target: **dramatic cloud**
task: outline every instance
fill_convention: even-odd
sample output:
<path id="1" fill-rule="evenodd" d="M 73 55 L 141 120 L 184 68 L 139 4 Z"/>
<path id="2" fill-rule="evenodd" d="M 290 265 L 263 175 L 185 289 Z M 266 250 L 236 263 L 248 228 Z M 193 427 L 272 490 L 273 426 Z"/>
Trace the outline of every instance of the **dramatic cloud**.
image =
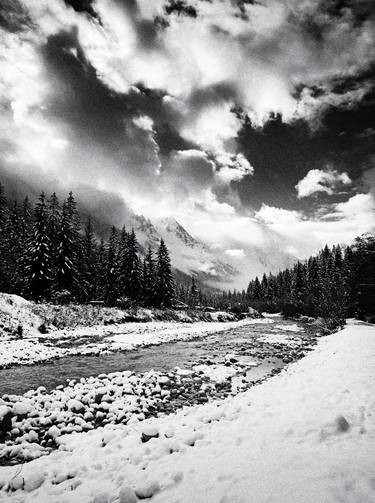
<path id="1" fill-rule="evenodd" d="M 312 217 L 307 217 L 300 212 L 264 205 L 256 214 L 257 219 L 286 240 L 293 243 L 294 251 L 297 256 L 307 256 L 312 250 L 316 251 L 321 247 L 321 243 L 333 244 L 350 242 L 357 236 L 365 232 L 375 231 L 375 199 L 369 194 L 356 194 L 344 202 L 336 203 L 320 209 L 318 213 Z"/>
<path id="2" fill-rule="evenodd" d="M 342 2 L 274 0 L 256 2 L 143 0 L 5 0 L 0 7 L 0 119 L 1 133 L 0 174 L 22 177 L 36 187 L 56 187 L 112 193 L 146 216 L 177 216 L 197 235 L 230 251 L 242 250 L 241 243 L 263 243 L 270 231 L 294 240 L 310 221 L 316 241 L 323 243 L 328 230 L 331 220 L 343 221 L 342 208 L 327 206 L 344 187 L 352 191 L 342 203 L 347 212 L 356 191 L 369 198 L 366 208 L 354 207 L 365 219 L 357 230 L 369 229 L 373 188 L 373 148 L 375 15 L 371 2 L 363 0 Z M 345 238 L 353 234 L 349 227 L 341 227 Z M 347 219 L 354 225 L 354 216 Z"/>
<path id="3" fill-rule="evenodd" d="M 324 192 L 329 195 L 333 194 L 335 189 L 341 185 L 349 185 L 351 181 L 347 173 L 340 173 L 332 168 L 328 168 L 324 170 L 314 169 L 309 171 L 304 178 L 299 181 L 295 188 L 297 189 L 298 198 L 302 198 L 310 196 L 319 192 Z"/>

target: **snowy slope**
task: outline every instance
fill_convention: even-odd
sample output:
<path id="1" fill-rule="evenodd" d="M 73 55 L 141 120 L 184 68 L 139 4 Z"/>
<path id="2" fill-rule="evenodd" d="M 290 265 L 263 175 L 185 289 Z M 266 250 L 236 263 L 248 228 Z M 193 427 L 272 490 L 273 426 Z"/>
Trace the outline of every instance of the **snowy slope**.
<path id="1" fill-rule="evenodd" d="M 250 279 L 269 271 L 276 272 L 289 266 L 297 260 L 283 251 L 284 247 L 276 235 L 264 229 L 264 241 L 258 245 L 245 245 L 240 237 L 239 243 L 233 242 L 230 248 L 238 248 L 242 250 L 241 256 L 231 256 L 225 248 L 217 248 L 195 237 L 179 222 L 175 218 L 151 219 L 136 214 L 122 199 L 120 202 L 103 200 L 96 193 L 96 197 L 85 197 L 85 204 L 79 207 L 84 219 L 90 214 L 93 218 L 94 227 L 102 234 L 108 235 L 111 225 L 121 228 L 124 224 L 129 231 L 133 226 L 143 252 L 149 245 L 156 250 L 162 236 L 165 241 L 170 252 L 173 265 L 180 280 L 190 282 L 190 277 L 193 273 L 199 281 L 208 286 L 221 289 L 246 288 Z"/>
<path id="2" fill-rule="evenodd" d="M 227 283 L 232 284 L 234 279 L 239 275 L 239 271 L 207 246 L 207 245 L 191 236 L 183 226 L 179 222 L 172 218 L 166 218 L 155 222 L 155 227 L 166 243 L 170 251 L 173 265 L 178 269 L 188 274 L 193 274 L 198 277 L 201 281 L 212 286 L 220 287 Z"/>
<path id="3" fill-rule="evenodd" d="M 139 498 L 152 497 L 150 501 L 164 503 L 321 503 L 372 503 L 375 499 L 374 469 L 373 458 L 375 450 L 375 399 L 373 391 L 375 384 L 375 327 L 352 322 L 343 331 L 320 340 L 317 349 L 282 373 L 261 385 L 227 400 L 183 410 L 174 415 L 157 418 L 128 426 L 106 427 L 83 434 L 73 434 L 62 438 L 62 450 L 19 467 L 0 467 L 1 501 L 81 503 L 137 502 Z M 145 443 L 141 441 L 141 432 L 158 436 Z M 10 487 L 18 490 L 7 492 Z"/>
<path id="4" fill-rule="evenodd" d="M 231 256 L 225 253 L 225 250 L 213 247 L 192 236 L 175 218 L 165 218 L 156 220 L 152 222 L 142 216 L 134 216 L 131 221 L 143 246 L 151 245 L 155 249 L 162 235 L 171 254 L 172 263 L 176 269 L 188 275 L 194 274 L 203 284 L 222 289 L 229 288 L 243 289 L 247 287 L 249 280 L 257 275 L 261 276 L 265 272 L 276 272 L 293 264 L 296 259 L 280 250 L 279 243 L 275 242 L 275 237 L 268 236 L 268 240 L 260 246 L 244 246 L 242 242 L 239 246 L 243 251 L 243 256 Z"/>

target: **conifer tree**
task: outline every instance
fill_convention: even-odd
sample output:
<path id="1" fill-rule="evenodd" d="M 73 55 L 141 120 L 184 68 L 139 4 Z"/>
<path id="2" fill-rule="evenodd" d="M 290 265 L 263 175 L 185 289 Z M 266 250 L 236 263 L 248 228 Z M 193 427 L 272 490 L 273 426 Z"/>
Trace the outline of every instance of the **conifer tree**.
<path id="1" fill-rule="evenodd" d="M 189 302 L 190 306 L 195 307 L 199 301 L 198 296 L 198 290 L 194 276 L 191 276 L 191 283 L 189 295 Z"/>
<path id="2" fill-rule="evenodd" d="M 97 250 L 96 257 L 95 265 L 94 286 L 94 296 L 95 300 L 102 300 L 105 298 L 106 290 L 107 259 L 106 249 L 103 237 L 101 239 Z"/>
<path id="3" fill-rule="evenodd" d="M 126 287 L 127 285 L 126 281 L 127 269 L 127 257 L 128 235 L 125 226 L 123 226 L 118 240 L 117 253 L 116 263 L 117 269 L 116 276 L 117 274 L 117 287 L 118 295 L 125 298 L 127 295 Z"/>
<path id="4" fill-rule="evenodd" d="M 106 303 L 110 305 L 114 304 L 118 296 L 117 280 L 118 264 L 118 233 L 117 229 L 113 225 L 111 232 L 108 244 L 108 250 L 106 256 L 107 259 L 106 268 L 105 299 Z"/>
<path id="5" fill-rule="evenodd" d="M 3 186 L 0 182 L 0 291 L 8 291 L 9 285 L 9 273 L 8 269 L 9 253 L 10 252 L 9 247 L 10 244 L 9 239 L 9 213 L 7 205 L 7 200 L 5 195 Z"/>
<path id="6" fill-rule="evenodd" d="M 151 247 L 149 247 L 145 258 L 143 264 L 143 277 L 142 296 L 144 300 L 145 305 L 150 306 L 154 305 L 156 298 L 156 289 L 155 266 L 154 258 L 152 252 Z"/>
<path id="7" fill-rule="evenodd" d="M 55 292 L 59 292 L 66 291 L 73 295 L 77 292 L 78 273 L 76 267 L 76 248 L 75 237 L 76 235 L 71 216 L 71 210 L 66 200 L 63 205 L 57 238 L 55 270 L 54 287 Z"/>
<path id="8" fill-rule="evenodd" d="M 133 228 L 128 236 L 126 244 L 125 252 L 123 256 L 123 262 L 121 268 L 121 280 L 123 287 L 126 296 L 135 301 L 141 295 L 141 266 L 138 255 L 138 245 L 134 230 Z"/>
<path id="9" fill-rule="evenodd" d="M 34 212 L 34 219 L 33 234 L 30 242 L 30 246 L 28 252 L 28 261 L 27 270 L 29 281 L 29 290 L 33 298 L 37 300 L 49 297 L 52 277 L 51 263 L 50 246 L 48 235 L 48 220 L 45 196 L 43 191 L 40 196 Z"/>
<path id="10" fill-rule="evenodd" d="M 175 296 L 174 283 L 169 255 L 168 251 L 163 239 L 161 239 L 158 251 L 157 260 L 157 269 L 156 292 L 156 296 L 157 304 L 162 307 L 171 307 L 173 300 Z"/>
<path id="11" fill-rule="evenodd" d="M 87 300 L 93 299 L 95 295 L 95 283 L 96 251 L 96 245 L 94 232 L 91 219 L 92 218 L 88 217 L 87 222 L 85 228 L 83 239 L 83 269 L 81 274 L 82 282 L 83 282 L 82 289 L 84 292 Z"/>
<path id="12" fill-rule="evenodd" d="M 54 191 L 47 202 L 48 214 L 48 234 L 50 245 L 50 250 L 52 262 L 53 274 L 54 276 L 56 273 L 56 265 L 57 255 L 58 237 L 61 218 L 61 210 L 58 198 Z"/>
<path id="13" fill-rule="evenodd" d="M 80 216 L 77 207 L 77 203 L 71 191 L 70 191 L 66 200 L 64 203 L 64 208 L 66 212 L 66 217 L 69 224 L 69 237 L 71 244 L 71 249 L 70 258 L 74 272 L 75 281 L 72 285 L 72 293 L 77 299 L 84 300 L 85 296 L 85 293 L 82 287 L 83 283 L 81 275 L 84 269 L 83 260 L 83 251 Z"/>

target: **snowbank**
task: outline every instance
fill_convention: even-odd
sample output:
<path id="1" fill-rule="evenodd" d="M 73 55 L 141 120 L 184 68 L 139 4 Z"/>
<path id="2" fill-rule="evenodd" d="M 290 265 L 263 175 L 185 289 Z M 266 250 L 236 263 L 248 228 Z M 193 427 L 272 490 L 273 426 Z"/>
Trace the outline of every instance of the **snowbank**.
<path id="1" fill-rule="evenodd" d="M 352 323 L 338 333 L 319 340 L 317 349 L 276 377 L 233 398 L 179 411 L 175 414 L 125 426 L 107 426 L 85 433 L 72 434 L 59 438 L 62 450 L 19 467 L 0 467 L 1 497 L 3 501 L 86 503 L 133 502 L 150 497 L 153 502 L 208 503 L 248 503 L 252 501 L 259 503 L 314 503 L 318 502 L 373 503 L 375 496 L 373 457 L 375 450 L 375 395 L 375 327 Z"/>
<path id="2" fill-rule="evenodd" d="M 38 329 L 41 324 L 41 319 L 32 312 L 33 303 L 26 300 L 19 296 L 11 294 L 0 293 L 0 337 L 22 336 L 34 337 L 39 333 Z"/>

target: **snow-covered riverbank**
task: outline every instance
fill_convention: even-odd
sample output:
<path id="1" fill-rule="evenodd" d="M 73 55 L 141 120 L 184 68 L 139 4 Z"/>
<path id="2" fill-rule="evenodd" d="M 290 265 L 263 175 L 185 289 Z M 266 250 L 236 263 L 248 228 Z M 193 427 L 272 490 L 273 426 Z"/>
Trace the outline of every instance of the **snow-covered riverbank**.
<path id="1" fill-rule="evenodd" d="M 138 323 L 132 322 L 102 326 L 79 328 L 72 330 L 58 330 L 47 334 L 21 339 L 0 339 L 0 368 L 16 365 L 30 365 L 70 355 L 97 355 L 120 350 L 130 350 L 140 347 L 155 345 L 178 340 L 189 340 L 211 334 L 232 329 L 236 327 L 258 323 L 273 323 L 273 320 L 265 319 L 245 319 L 240 321 L 222 322 L 198 322 L 192 323 L 170 322 L 150 322 Z"/>
<path id="2" fill-rule="evenodd" d="M 203 312 L 165 311 L 145 309 L 139 309 L 137 320 L 125 321 L 130 317 L 128 312 L 115 308 L 96 308 L 92 306 L 80 305 L 55 306 L 53 305 L 35 304 L 16 295 L 0 293 L 0 369 L 16 365 L 31 365 L 71 355 L 97 355 L 155 345 L 178 340 L 189 340 L 247 324 L 260 323 L 274 323 L 269 319 L 246 319 L 238 321 L 232 313 L 220 312 Z M 57 316 L 63 317 L 65 328 L 59 329 L 49 322 Z M 160 315 L 169 321 L 159 321 Z"/>
<path id="3" fill-rule="evenodd" d="M 20 467 L 0 467 L 1 495 L 4 501 L 88 503 L 133 502 L 149 497 L 156 502 L 206 503 L 263 502 L 291 503 L 372 502 L 375 496 L 373 457 L 375 450 L 375 400 L 373 391 L 375 384 L 375 327 L 351 322 L 344 330 L 319 340 L 317 348 L 278 376 L 233 398 L 182 410 L 177 413 L 125 426 L 108 425 L 86 433 L 75 433 L 60 438 L 63 449 Z"/>

